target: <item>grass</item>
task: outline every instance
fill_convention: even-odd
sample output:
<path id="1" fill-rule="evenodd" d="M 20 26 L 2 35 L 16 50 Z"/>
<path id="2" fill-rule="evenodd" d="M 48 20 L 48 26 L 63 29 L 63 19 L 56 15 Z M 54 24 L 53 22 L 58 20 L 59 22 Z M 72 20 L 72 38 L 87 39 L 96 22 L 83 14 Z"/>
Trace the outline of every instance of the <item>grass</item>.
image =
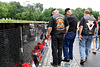
<path id="1" fill-rule="evenodd" d="M 49 22 L 41 21 L 34 21 L 22 20 L 4 20 L 0 19 L 0 23 L 47 23 Z"/>

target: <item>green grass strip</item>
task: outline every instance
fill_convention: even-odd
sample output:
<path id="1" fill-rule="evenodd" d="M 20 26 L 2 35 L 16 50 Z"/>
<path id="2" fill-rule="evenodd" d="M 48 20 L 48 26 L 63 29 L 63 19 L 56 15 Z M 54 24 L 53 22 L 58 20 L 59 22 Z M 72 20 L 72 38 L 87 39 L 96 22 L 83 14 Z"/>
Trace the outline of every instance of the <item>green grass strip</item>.
<path id="1" fill-rule="evenodd" d="M 34 21 L 22 20 L 4 20 L 0 19 L 0 23 L 47 23 L 49 22 L 41 21 Z"/>

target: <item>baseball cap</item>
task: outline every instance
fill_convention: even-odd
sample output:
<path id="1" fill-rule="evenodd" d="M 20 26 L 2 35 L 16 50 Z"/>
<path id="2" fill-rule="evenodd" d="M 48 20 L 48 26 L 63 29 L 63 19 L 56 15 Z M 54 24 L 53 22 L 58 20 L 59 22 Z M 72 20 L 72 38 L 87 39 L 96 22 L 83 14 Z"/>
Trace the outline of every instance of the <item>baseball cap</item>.
<path id="1" fill-rule="evenodd" d="M 66 14 L 67 11 L 71 9 L 70 8 L 66 8 L 65 11 L 64 15 L 65 14 Z"/>
<path id="2" fill-rule="evenodd" d="M 51 10 L 51 15 L 52 17 L 52 12 L 58 9 L 55 8 Z"/>

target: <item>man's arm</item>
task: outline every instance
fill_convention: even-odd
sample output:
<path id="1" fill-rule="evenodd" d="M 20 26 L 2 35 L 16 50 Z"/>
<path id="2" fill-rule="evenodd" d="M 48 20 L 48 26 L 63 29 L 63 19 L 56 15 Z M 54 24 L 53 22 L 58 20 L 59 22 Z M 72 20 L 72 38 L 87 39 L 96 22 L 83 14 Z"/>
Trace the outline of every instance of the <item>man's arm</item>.
<path id="1" fill-rule="evenodd" d="M 95 28 L 94 35 L 95 36 L 97 28 Z"/>
<path id="2" fill-rule="evenodd" d="M 53 17 L 51 17 L 51 18 L 48 25 L 48 34 L 49 36 L 52 30 L 53 24 Z"/>
<path id="3" fill-rule="evenodd" d="M 68 32 L 69 26 L 66 27 L 66 32 Z"/>
<path id="4" fill-rule="evenodd" d="M 97 23 L 97 33 L 99 29 L 99 25 Z"/>
<path id="5" fill-rule="evenodd" d="M 80 21 L 79 30 L 79 39 L 82 40 L 82 35 L 81 35 L 83 28 L 84 18 L 82 17 Z"/>
<path id="6" fill-rule="evenodd" d="M 95 38 L 95 35 L 98 31 L 98 22 L 95 21 L 94 24 L 95 24 L 94 27 L 95 27 L 94 36 Z"/>
<path id="7" fill-rule="evenodd" d="M 48 27 L 48 34 L 49 36 L 52 30 L 52 27 Z"/>
<path id="8" fill-rule="evenodd" d="M 67 32 L 68 32 L 69 26 L 66 26 L 66 33 L 64 34 L 64 38 Z"/>
<path id="9" fill-rule="evenodd" d="M 99 29 L 99 24 L 97 24 L 97 32 L 96 30 L 97 34 Z"/>
<path id="10" fill-rule="evenodd" d="M 98 28 L 98 24 L 95 20 L 95 24 L 94 27 L 95 25 L 94 37 L 95 37 L 96 32 L 97 34 Z"/>
<path id="11" fill-rule="evenodd" d="M 79 39 L 82 40 L 82 36 L 81 35 L 83 28 L 83 26 L 80 26 L 79 29 Z"/>
<path id="12" fill-rule="evenodd" d="M 65 22 L 66 32 L 68 32 L 69 27 L 69 23 L 67 19 L 68 18 L 65 18 Z"/>

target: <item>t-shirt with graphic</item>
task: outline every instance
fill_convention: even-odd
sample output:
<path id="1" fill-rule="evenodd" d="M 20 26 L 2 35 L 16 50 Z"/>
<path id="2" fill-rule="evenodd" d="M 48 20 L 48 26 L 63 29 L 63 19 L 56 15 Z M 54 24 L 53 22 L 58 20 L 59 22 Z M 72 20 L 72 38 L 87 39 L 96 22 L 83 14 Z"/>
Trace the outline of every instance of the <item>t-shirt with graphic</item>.
<path id="1" fill-rule="evenodd" d="M 63 15 L 59 13 L 57 14 L 52 16 L 49 22 L 48 27 L 52 27 L 51 35 L 59 34 L 63 34 L 66 33 L 66 26 L 68 26 L 68 22 L 66 17 Z"/>

